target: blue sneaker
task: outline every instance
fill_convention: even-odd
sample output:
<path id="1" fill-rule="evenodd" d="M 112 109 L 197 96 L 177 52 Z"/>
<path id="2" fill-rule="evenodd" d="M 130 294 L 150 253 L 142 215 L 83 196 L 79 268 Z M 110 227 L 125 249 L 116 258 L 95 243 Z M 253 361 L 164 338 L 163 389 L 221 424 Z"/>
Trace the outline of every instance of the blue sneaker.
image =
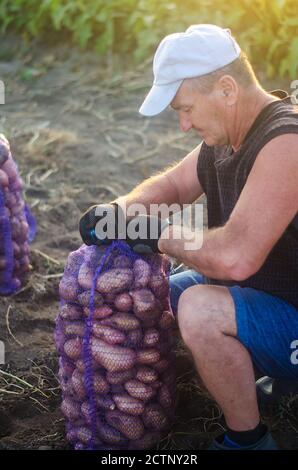
<path id="1" fill-rule="evenodd" d="M 251 445 L 242 447 L 236 447 L 237 445 L 236 443 L 235 446 L 225 445 L 224 436 L 222 435 L 215 439 L 213 441 L 207 450 L 233 450 L 231 451 L 238 450 L 279 450 L 277 445 L 270 432 L 268 430 L 265 435 L 261 439 L 255 443 Z"/>

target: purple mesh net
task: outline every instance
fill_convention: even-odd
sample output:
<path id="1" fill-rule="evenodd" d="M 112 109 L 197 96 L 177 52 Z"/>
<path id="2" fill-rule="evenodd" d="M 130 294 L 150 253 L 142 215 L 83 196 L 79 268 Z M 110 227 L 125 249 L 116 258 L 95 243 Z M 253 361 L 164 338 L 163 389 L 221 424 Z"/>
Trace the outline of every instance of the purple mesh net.
<path id="1" fill-rule="evenodd" d="M 10 295 L 16 292 L 22 285 L 29 270 L 29 242 L 33 240 L 36 230 L 36 223 L 28 207 L 26 208 L 22 193 L 22 181 L 18 172 L 17 166 L 12 157 L 7 139 L 1 133 L 0 138 L 0 295 Z"/>
<path id="2" fill-rule="evenodd" d="M 141 255 L 134 253 L 125 242 L 115 242 L 107 247 L 99 247 L 82 245 L 77 251 L 70 253 L 59 288 L 62 305 L 56 321 L 55 340 L 59 358 L 59 376 L 62 392 L 62 402 L 61 409 L 65 417 L 67 438 L 75 449 L 131 450 L 149 449 L 158 443 L 169 431 L 174 417 L 175 399 L 175 378 L 174 355 L 172 351 L 172 329 L 175 323 L 169 300 L 169 278 L 170 263 L 165 255 Z"/>

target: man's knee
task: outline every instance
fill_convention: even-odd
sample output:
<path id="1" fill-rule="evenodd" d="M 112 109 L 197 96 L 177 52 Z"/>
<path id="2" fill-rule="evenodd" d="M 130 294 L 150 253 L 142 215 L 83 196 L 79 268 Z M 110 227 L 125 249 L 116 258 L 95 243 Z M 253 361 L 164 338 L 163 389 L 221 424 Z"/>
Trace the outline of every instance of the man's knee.
<path id="1" fill-rule="evenodd" d="M 237 330 L 235 316 L 235 309 L 233 300 L 228 289 L 221 286 L 197 285 L 187 289 L 181 294 L 178 304 L 178 323 L 181 334 L 185 341 L 193 339 L 197 340 L 217 336 L 220 334 L 228 334 L 236 337 Z"/>

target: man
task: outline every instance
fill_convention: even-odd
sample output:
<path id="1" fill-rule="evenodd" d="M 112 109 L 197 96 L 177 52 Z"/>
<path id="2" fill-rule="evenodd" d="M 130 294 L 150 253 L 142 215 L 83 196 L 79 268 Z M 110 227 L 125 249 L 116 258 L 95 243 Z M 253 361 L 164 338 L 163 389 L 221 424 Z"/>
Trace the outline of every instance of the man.
<path id="1" fill-rule="evenodd" d="M 144 182 L 127 195 L 116 200 L 111 207 L 129 206 L 136 202 L 141 203 L 148 209 L 151 203 L 190 204 L 205 192 L 207 198 L 208 230 L 204 232 L 203 243 L 200 249 L 185 250 L 185 239 L 176 238 L 177 227 L 161 221 L 157 239 L 141 240 L 142 245 L 177 258 L 192 269 L 172 276 L 170 280 L 172 309 L 177 316 L 179 328 L 184 342 L 191 352 L 198 372 L 207 389 L 222 409 L 226 420 L 227 432 L 215 440 L 209 448 L 226 450 L 241 449 L 273 449 L 277 447 L 266 426 L 260 422 L 257 400 L 253 364 L 270 377 L 294 379 L 298 377 L 298 366 L 291 360 L 292 348 L 298 338 L 298 184 L 298 111 L 284 91 L 268 93 L 261 87 L 246 57 L 228 30 L 212 25 L 195 25 L 180 33 L 169 35 L 160 43 L 154 58 L 154 84 L 140 109 L 143 115 L 152 116 L 161 112 L 169 105 L 178 113 L 181 131 L 195 129 L 204 141 L 175 166 Z M 87 234 L 97 221 L 92 207 L 81 219 L 80 228 L 85 243 L 93 243 Z M 154 216 L 143 216 L 149 220 Z"/>

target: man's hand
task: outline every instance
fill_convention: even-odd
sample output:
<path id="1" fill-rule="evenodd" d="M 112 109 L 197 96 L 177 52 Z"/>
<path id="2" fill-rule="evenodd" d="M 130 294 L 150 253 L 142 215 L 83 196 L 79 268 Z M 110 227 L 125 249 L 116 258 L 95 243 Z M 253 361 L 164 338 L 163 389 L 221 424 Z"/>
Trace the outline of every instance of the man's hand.
<path id="1" fill-rule="evenodd" d="M 144 215 L 142 214 L 131 218 L 127 222 L 126 229 L 127 233 L 126 237 L 126 241 L 131 248 L 136 252 L 143 253 L 161 253 L 158 247 L 158 242 L 162 233 L 170 224 L 169 219 L 161 219 L 160 217 L 153 215 Z"/>
<path id="2" fill-rule="evenodd" d="M 79 229 L 83 242 L 87 245 L 97 245 L 108 244 L 112 242 L 113 240 L 103 236 L 99 236 L 99 234 L 96 230 L 96 224 L 105 217 L 111 217 L 111 221 L 115 224 L 115 233 L 117 236 L 117 221 L 118 205 L 114 203 L 107 204 L 95 205 L 90 207 L 81 217 L 79 223 Z"/>

